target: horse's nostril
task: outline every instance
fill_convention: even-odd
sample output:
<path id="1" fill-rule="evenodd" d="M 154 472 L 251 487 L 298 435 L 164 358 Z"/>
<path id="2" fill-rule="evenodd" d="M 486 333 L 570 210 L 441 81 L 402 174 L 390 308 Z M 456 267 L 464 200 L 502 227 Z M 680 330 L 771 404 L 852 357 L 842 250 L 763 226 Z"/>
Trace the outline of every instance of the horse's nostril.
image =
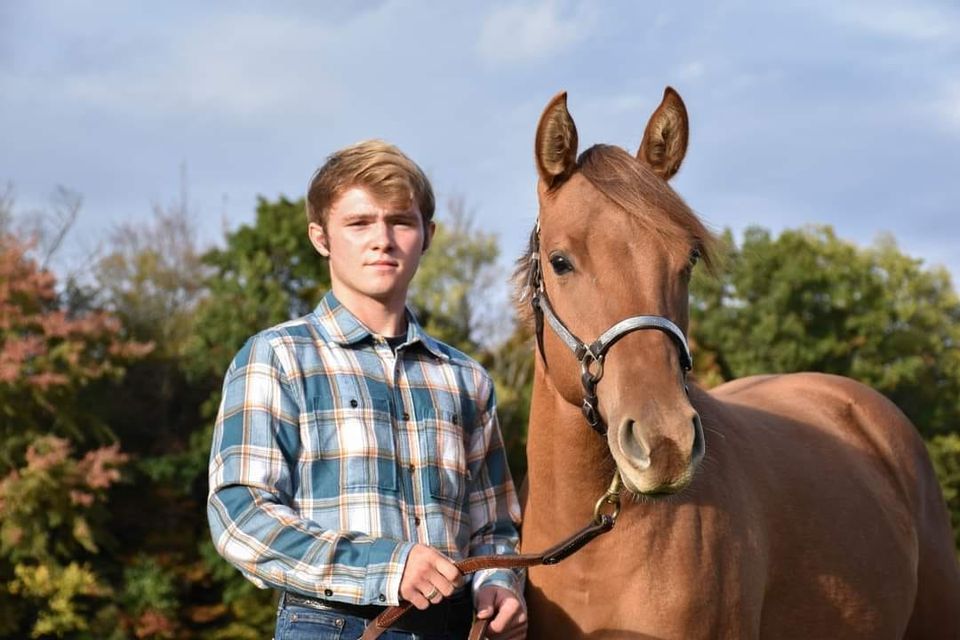
<path id="1" fill-rule="evenodd" d="M 703 432 L 702 425 L 699 414 L 695 413 L 692 420 L 694 431 L 694 440 L 692 448 L 692 458 L 695 463 L 701 459 L 705 453 L 705 440 Z"/>
<path id="2" fill-rule="evenodd" d="M 647 469 L 650 465 L 650 449 L 641 432 L 640 425 L 632 420 L 628 420 L 621 431 L 620 442 L 621 449 L 626 456 L 640 469 Z"/>

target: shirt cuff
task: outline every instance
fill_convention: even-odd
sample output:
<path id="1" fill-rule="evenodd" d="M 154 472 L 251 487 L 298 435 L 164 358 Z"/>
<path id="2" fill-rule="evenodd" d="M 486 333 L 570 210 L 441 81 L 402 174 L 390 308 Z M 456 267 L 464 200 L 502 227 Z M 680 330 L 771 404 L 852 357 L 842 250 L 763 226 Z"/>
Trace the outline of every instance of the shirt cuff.
<path id="1" fill-rule="evenodd" d="M 400 603 L 399 590 L 401 580 L 407 559 L 414 543 L 382 538 L 377 538 L 372 544 L 368 555 L 367 574 L 365 582 L 365 599 L 367 603 L 376 605 L 395 606 Z"/>
<path id="2" fill-rule="evenodd" d="M 525 580 L 525 570 L 521 569 L 516 571 L 508 569 L 485 569 L 475 573 L 473 577 L 473 594 L 475 608 L 477 593 L 484 587 L 494 585 L 507 589 L 516 596 L 525 609 L 526 605 L 523 593 Z"/>

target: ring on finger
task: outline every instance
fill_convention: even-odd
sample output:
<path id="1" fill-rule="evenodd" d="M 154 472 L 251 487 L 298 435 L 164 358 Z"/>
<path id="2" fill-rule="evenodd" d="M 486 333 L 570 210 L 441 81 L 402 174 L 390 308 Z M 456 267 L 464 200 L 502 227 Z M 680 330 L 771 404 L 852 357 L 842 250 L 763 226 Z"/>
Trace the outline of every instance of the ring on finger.
<path id="1" fill-rule="evenodd" d="M 434 586 L 429 593 L 425 594 L 424 596 L 427 600 L 431 600 L 437 596 L 440 593 L 438 589 Z"/>

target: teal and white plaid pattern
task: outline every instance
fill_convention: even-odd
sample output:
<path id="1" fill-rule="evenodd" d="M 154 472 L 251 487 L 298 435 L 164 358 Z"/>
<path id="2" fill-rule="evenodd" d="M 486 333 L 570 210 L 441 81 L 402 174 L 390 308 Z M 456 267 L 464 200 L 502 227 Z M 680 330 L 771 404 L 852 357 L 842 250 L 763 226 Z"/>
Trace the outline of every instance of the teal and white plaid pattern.
<path id="1" fill-rule="evenodd" d="M 427 336 L 409 311 L 407 337 L 395 355 L 382 337 L 374 335 L 330 294 L 326 295 L 313 313 L 262 332 L 248 340 L 227 371 L 213 439 L 209 471 L 208 517 L 216 549 L 258 586 L 284 589 L 310 596 L 358 604 L 397 604 L 400 579 L 407 556 L 415 541 L 433 546 L 453 559 L 493 553 L 516 553 L 520 512 L 498 426 L 494 388 L 488 373 L 470 357 Z M 474 575 L 474 588 L 494 582 L 522 596 L 522 573 L 494 569 Z"/>

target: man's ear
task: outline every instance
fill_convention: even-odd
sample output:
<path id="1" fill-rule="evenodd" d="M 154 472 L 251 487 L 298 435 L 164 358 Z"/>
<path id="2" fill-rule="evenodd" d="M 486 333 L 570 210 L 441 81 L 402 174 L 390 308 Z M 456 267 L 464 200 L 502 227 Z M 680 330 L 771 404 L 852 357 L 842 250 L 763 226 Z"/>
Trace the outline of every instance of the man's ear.
<path id="1" fill-rule="evenodd" d="M 330 254 L 327 237 L 322 225 L 312 222 L 308 224 L 308 236 L 315 249 L 321 256 L 329 258 Z"/>
<path id="2" fill-rule="evenodd" d="M 423 245 L 422 252 L 425 252 L 431 244 L 436 228 L 436 222 L 430 221 L 426 226 L 424 236 L 424 240 Z"/>

